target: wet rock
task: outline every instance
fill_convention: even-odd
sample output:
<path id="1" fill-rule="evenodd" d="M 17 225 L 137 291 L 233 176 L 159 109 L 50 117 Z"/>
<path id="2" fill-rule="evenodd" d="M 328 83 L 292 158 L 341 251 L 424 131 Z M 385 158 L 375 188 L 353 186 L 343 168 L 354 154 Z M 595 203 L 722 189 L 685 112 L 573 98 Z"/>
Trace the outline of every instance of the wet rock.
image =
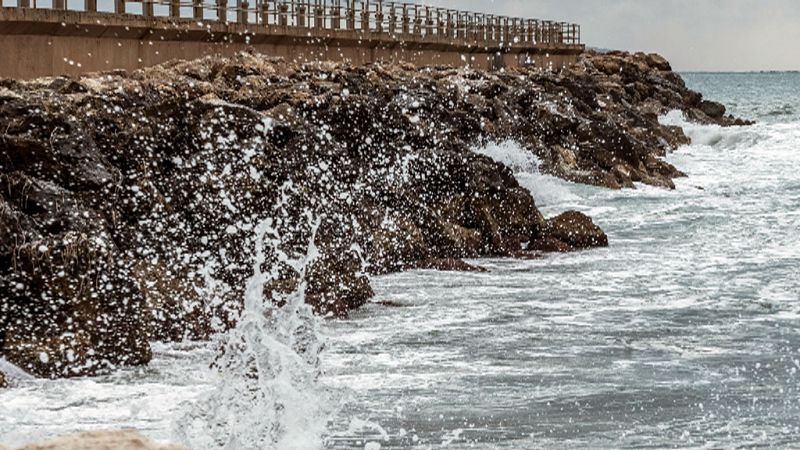
<path id="1" fill-rule="evenodd" d="M 122 450 L 183 450 L 181 446 L 157 443 L 132 430 L 121 430 L 119 431 L 96 431 L 79 433 L 60 437 L 54 439 L 32 444 L 20 448 L 17 450 L 103 450 L 107 449 Z"/>
<path id="2" fill-rule="evenodd" d="M 407 266 L 408 269 L 430 269 L 442 271 L 467 272 L 487 272 L 486 268 L 470 264 L 460 259 L 452 258 L 430 258 L 421 260 Z"/>
<path id="3" fill-rule="evenodd" d="M 548 220 L 544 233 L 545 237 L 556 239 L 566 244 L 572 249 L 583 249 L 595 247 L 604 247 L 608 246 L 608 238 L 601 228 L 594 224 L 591 218 L 582 213 L 575 211 L 568 211 Z"/>
<path id="4" fill-rule="evenodd" d="M 719 103 L 706 100 L 702 100 L 699 104 L 698 108 L 705 114 L 710 118 L 717 119 L 723 118 L 725 114 L 726 110 L 725 106 Z"/>
<path id="5" fill-rule="evenodd" d="M 0 371 L 0 388 L 4 388 L 7 387 L 7 384 L 5 376 L 2 371 L 1 373 Z"/>
<path id="6" fill-rule="evenodd" d="M 252 274 L 257 230 L 268 224 L 265 268 L 280 274 L 264 290 L 277 303 L 299 285 L 300 275 L 285 262 L 303 257 L 312 239 L 320 255 L 306 275 L 306 300 L 322 315 L 343 316 L 373 296 L 366 274 L 396 271 L 418 264 L 444 269 L 467 268 L 458 262 L 462 257 L 535 256 L 542 251 L 565 251 L 608 244 L 606 236 L 589 218 L 573 212 L 546 221 L 530 192 L 519 184 L 509 168 L 473 150 L 490 142 L 514 141 L 539 161 L 539 171 L 573 181 L 614 188 L 633 188 L 637 182 L 670 188 L 681 172 L 661 158 L 689 140 L 680 128 L 660 125 L 658 116 L 679 109 L 690 119 L 725 126 L 743 123 L 690 89 L 659 55 L 612 52 L 601 55 L 586 53 L 577 65 L 559 72 L 522 68 L 493 73 L 470 69 L 434 68 L 423 71 L 409 65 L 294 64 L 250 53 L 173 62 L 129 73 L 119 71 L 82 77 L 0 82 L 0 299 L 0 351 L 7 359 L 37 375 L 50 377 L 89 374 L 117 366 L 143 364 L 151 358 L 147 340 L 201 339 L 234 325 L 242 306 L 245 282 Z M 310 224 L 319 219 L 316 235 Z"/>

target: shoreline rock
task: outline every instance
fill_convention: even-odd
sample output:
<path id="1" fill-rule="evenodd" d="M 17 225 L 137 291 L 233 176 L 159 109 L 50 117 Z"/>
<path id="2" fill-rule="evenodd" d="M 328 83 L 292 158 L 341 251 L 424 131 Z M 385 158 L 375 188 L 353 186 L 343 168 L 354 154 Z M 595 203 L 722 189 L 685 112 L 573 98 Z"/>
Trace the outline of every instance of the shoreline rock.
<path id="1" fill-rule="evenodd" d="M 133 430 L 116 430 L 114 431 L 95 431 L 78 433 L 67 435 L 21 447 L 16 450 L 104 450 L 108 449 L 121 450 L 185 450 L 184 448 L 176 445 L 158 443 L 145 437 Z"/>
<path id="2" fill-rule="evenodd" d="M 296 64 L 243 52 L 233 57 L 178 61 L 129 73 L 117 71 L 74 78 L 47 78 L 26 82 L 0 79 L 0 232 L 0 354 L 27 371 L 45 377 L 77 376 L 150 361 L 149 340 L 204 339 L 233 325 L 241 308 L 245 280 L 251 275 L 255 228 L 269 218 L 275 245 L 267 260 L 278 276 L 264 291 L 276 304 L 299 283 L 299 274 L 278 256 L 302 256 L 313 234 L 321 256 L 309 270 L 307 300 L 321 314 L 343 317 L 373 296 L 367 275 L 422 265 L 465 269 L 457 260 L 479 257 L 536 257 L 539 251 L 565 251 L 609 245 L 604 233 L 586 217 L 572 213 L 548 220 L 540 213 L 530 192 L 519 184 L 508 167 L 472 150 L 488 143 L 512 140 L 541 161 L 540 170 L 568 180 L 614 188 L 634 187 L 635 181 L 669 188 L 682 173 L 660 157 L 689 141 L 680 128 L 660 125 L 657 116 L 678 108 L 690 119 L 727 126 L 744 123 L 725 115 L 724 108 L 687 89 L 680 77 L 657 55 L 613 53 L 584 55 L 576 66 L 558 73 L 527 69 L 493 73 L 469 69 L 399 65 Z"/>

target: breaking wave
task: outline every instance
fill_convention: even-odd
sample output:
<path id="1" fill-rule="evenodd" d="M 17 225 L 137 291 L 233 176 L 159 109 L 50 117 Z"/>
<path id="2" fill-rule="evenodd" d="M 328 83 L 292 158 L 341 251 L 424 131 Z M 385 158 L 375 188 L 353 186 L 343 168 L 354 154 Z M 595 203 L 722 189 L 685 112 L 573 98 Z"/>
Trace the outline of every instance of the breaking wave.
<path id="1" fill-rule="evenodd" d="M 571 183 L 549 175 L 543 174 L 539 171 L 540 160 L 537 156 L 514 141 L 506 141 L 498 143 L 490 143 L 483 147 L 475 150 L 476 152 L 487 156 L 509 167 L 513 172 L 520 185 L 529 190 L 539 206 L 549 206 L 575 202 L 580 198 L 570 190 Z"/>

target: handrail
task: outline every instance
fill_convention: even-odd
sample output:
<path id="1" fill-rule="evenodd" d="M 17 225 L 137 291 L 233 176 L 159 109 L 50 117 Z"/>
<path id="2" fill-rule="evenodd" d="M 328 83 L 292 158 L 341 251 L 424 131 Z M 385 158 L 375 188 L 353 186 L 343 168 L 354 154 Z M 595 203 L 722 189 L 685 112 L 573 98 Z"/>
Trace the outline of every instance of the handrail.
<path id="1" fill-rule="evenodd" d="M 252 6 L 249 0 L 187 0 L 114 0 L 114 11 L 98 11 L 97 0 L 77 0 L 83 7 L 78 9 L 69 8 L 76 0 L 15 0 L 18 8 L 43 8 L 42 3 L 50 3 L 50 9 L 84 11 L 114 14 L 131 14 L 131 5 L 141 5 L 141 16 L 255 25 L 259 26 L 337 31 L 342 30 L 388 36 L 397 40 L 445 41 L 471 46 L 489 45 L 502 47 L 519 46 L 544 46 L 569 47 L 581 45 L 580 26 L 572 23 L 502 16 L 419 4 L 378 0 L 254 0 Z"/>

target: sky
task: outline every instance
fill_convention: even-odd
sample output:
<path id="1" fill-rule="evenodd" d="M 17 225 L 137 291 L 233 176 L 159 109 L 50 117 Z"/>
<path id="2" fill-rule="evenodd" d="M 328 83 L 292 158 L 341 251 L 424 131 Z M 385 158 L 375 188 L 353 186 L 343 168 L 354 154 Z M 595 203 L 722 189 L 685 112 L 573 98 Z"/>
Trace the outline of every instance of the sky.
<path id="1" fill-rule="evenodd" d="M 614 49 L 635 50 L 660 53 L 670 60 L 674 69 L 681 71 L 729 71 L 800 70 L 800 0 L 426 0 L 419 3 L 483 12 L 521 17 L 560 20 L 579 23 L 582 27 L 582 40 L 589 46 Z"/>

